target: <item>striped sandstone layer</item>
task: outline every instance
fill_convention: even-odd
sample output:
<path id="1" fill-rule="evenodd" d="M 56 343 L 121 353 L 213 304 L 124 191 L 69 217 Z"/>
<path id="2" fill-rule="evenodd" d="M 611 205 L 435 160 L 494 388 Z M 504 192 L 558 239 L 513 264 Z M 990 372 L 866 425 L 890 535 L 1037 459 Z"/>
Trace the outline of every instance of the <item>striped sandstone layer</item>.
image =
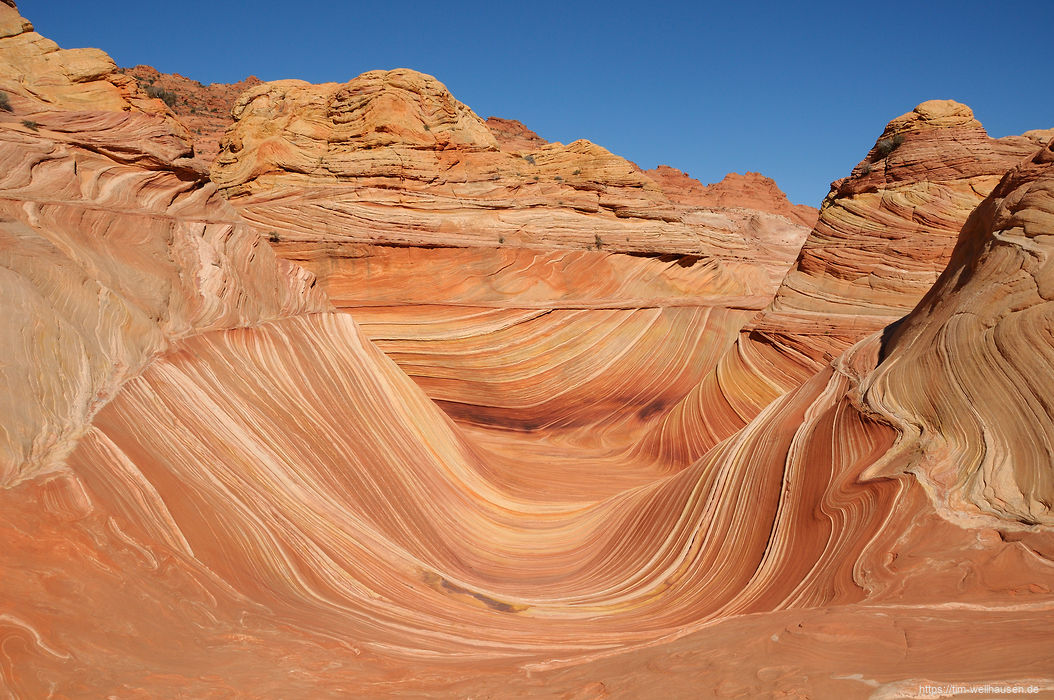
<path id="1" fill-rule="evenodd" d="M 26 104 L 56 124 L 96 126 L 114 117 L 103 108 L 69 110 L 13 93 L 14 114 L 0 113 L 5 179 L 0 180 L 8 339 L 39 342 L 6 367 L 16 402 L 0 407 L 6 435 L 35 401 L 53 407 L 34 423 L 34 445 L 59 440 L 69 447 L 42 468 L 18 452 L 0 489 L 0 686 L 13 697 L 393 697 L 604 697 L 735 696 L 896 697 L 936 683 L 1017 682 L 1054 690 L 1049 661 L 1054 574 L 1044 462 L 1052 421 L 1042 397 L 1050 395 L 1049 250 L 1054 229 L 1054 155 L 1046 149 L 1009 174 L 976 212 L 935 290 L 894 330 L 872 334 L 811 374 L 699 457 L 652 461 L 590 457 L 585 427 L 504 426 L 454 414 L 420 373 L 412 378 L 358 327 L 354 315 L 330 305 L 305 271 L 271 255 L 268 232 L 242 220 L 192 168 L 136 149 L 164 130 L 168 115 L 136 117 L 119 154 L 90 149 L 81 132 L 21 125 Z M 621 434 L 606 424 L 648 420 L 628 407 L 680 384 L 651 373 L 721 351 L 728 331 L 678 340 L 748 308 L 663 305 L 663 285 L 646 276 L 623 284 L 615 275 L 571 290 L 602 305 L 545 309 L 554 292 L 523 290 L 532 303 L 502 305 L 493 289 L 476 320 L 470 307 L 418 302 L 422 333 L 493 324 L 519 349 L 468 380 L 529 392 L 522 374 L 553 382 L 536 397 L 513 397 L 521 416 L 559 384 L 545 375 L 554 362 L 573 385 L 575 368 L 616 393 L 556 417 L 585 419 L 599 445 Z M 720 260 L 709 262 L 708 300 L 741 299 L 748 280 L 728 277 Z M 84 415 L 60 407 L 99 376 L 113 384 Z M 591 315 L 522 334 L 515 313 Z M 533 460 L 504 448 L 539 431 Z M 626 289 L 654 303 L 642 308 L 612 305 Z M 435 273 L 440 295 L 475 294 L 469 285 L 443 290 Z M 383 329 L 385 306 L 365 326 Z M 746 230 L 738 246 L 759 246 Z"/>
<path id="2" fill-rule="evenodd" d="M 695 457 L 741 427 L 777 397 L 796 386 L 856 342 L 907 314 L 930 288 L 948 262 L 960 230 L 970 214 L 1006 172 L 1054 137 L 1054 129 L 998 139 L 990 138 L 967 106 L 948 100 L 934 100 L 890 122 L 865 159 L 846 178 L 833 183 L 818 220 L 770 306 L 744 327 L 735 345 L 641 445 L 641 450 Z"/>
<path id="3" fill-rule="evenodd" d="M 406 70 L 368 72 L 345 84 L 312 85 L 298 80 L 268 83 L 245 92 L 233 109 L 236 121 L 212 170 L 212 178 L 246 219 L 268 230 L 277 253 L 313 271 L 336 305 L 353 313 L 366 333 L 448 412 L 501 459 L 530 464 L 572 446 L 584 472 L 595 471 L 596 459 L 611 463 L 617 472 L 651 474 L 664 468 L 651 459 L 625 461 L 628 446 L 711 370 L 748 320 L 769 303 L 808 231 L 788 217 L 742 206 L 701 206 L 669 197 L 657 182 L 631 163 L 587 141 L 548 143 L 513 122 L 480 119 L 432 77 Z"/>
<path id="4" fill-rule="evenodd" d="M 111 59 L 95 49 L 64 51 L 36 33 L 12 8 L 0 7 L 0 89 L 7 95 L 11 111 L 0 111 L 0 267 L 4 277 L 2 350 L 5 391 L 0 400 L 5 429 L 0 437 L 0 483 L 10 484 L 57 467 L 87 428 L 93 414 L 172 342 L 204 330 L 241 326 L 328 306 L 305 271 L 278 259 L 195 168 L 185 130 L 161 103 L 139 92 L 135 82 L 115 72 Z"/>

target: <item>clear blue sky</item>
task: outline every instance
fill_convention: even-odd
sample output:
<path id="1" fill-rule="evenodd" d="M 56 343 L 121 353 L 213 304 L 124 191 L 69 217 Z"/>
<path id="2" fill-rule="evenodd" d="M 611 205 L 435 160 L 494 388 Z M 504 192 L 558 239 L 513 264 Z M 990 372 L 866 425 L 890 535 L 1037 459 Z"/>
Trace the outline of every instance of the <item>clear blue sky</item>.
<path id="1" fill-rule="evenodd" d="M 345 81 L 369 69 L 407 67 L 435 75 L 477 113 L 519 119 L 549 140 L 566 142 L 585 137 L 647 168 L 665 162 L 709 183 L 729 172 L 759 171 L 775 179 L 794 202 L 818 205 L 833 179 L 846 175 L 867 152 L 887 122 L 927 99 L 952 98 L 969 104 L 992 136 L 1054 126 L 1054 93 L 1050 82 L 1054 59 L 1054 0 L 1023 2 L 930 1 L 902 2 L 670 2 L 649 10 L 643 2 L 458 1 L 450 2 L 231 1 L 19 0 L 20 11 L 44 34 L 66 48 L 93 46 L 106 50 L 121 67 L 143 63 L 205 82 L 233 82 L 252 74 L 266 80 L 294 77 L 316 82 Z"/>

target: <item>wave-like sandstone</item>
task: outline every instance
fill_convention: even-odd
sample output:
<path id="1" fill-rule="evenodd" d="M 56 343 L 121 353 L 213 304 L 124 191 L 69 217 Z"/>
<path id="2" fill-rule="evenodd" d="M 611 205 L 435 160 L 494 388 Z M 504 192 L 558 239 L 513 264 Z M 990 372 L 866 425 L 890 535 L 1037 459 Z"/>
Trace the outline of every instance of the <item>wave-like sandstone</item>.
<path id="1" fill-rule="evenodd" d="M 0 406 L 6 425 L 0 445 L 0 483 L 8 484 L 59 465 L 96 411 L 172 341 L 202 330 L 240 326 L 328 305 L 304 270 L 276 259 L 270 248 L 180 159 L 191 151 L 181 124 L 114 71 L 113 62 L 96 50 L 63 51 L 36 33 L 12 9 L 0 8 L 3 32 L 0 75 L 21 77 L 0 79 L 14 112 L 0 114 L 0 254 L 4 277 L 2 350 L 5 391 Z"/>
<path id="2" fill-rule="evenodd" d="M 1002 174 L 1054 137 L 1054 131 L 1040 131 L 999 139 L 990 138 L 967 106 L 948 100 L 933 100 L 890 122 L 867 156 L 847 178 L 835 182 L 821 209 L 819 218 L 769 306 L 745 325 L 735 345 L 637 448 L 649 452 L 680 453 L 688 446 L 695 457 L 745 425 L 775 398 L 792 389 L 858 341 L 902 317 L 922 298 L 949 261 L 958 233 L 973 210 L 992 191 Z"/>
<path id="3" fill-rule="evenodd" d="M 772 314 L 806 229 L 769 212 L 676 204 L 621 160 L 590 145 L 541 144 L 534 165 L 599 161 L 587 191 L 612 202 L 661 203 L 667 219 L 599 209 L 564 211 L 559 187 L 523 200 L 500 171 L 516 158 L 483 122 L 431 80 L 407 71 L 367 74 L 341 87 L 285 82 L 253 88 L 213 174 L 234 208 L 186 157 L 188 141 L 171 114 L 104 70 L 76 100 L 78 82 L 67 82 L 61 101 L 5 81 L 14 112 L 0 112 L 0 194 L 8 403 L 0 405 L 6 440 L 0 507 L 0 688 L 13 697 L 332 697 L 618 697 L 717 696 L 897 697 L 929 683 L 1020 682 L 1054 692 L 1049 657 L 1054 566 L 1050 516 L 1051 370 L 1048 260 L 1054 226 L 1054 151 L 1036 145 L 995 178 L 964 228 L 947 269 L 921 302 L 900 296 L 907 318 L 884 329 L 862 325 L 833 346 L 824 361 L 798 324 L 800 363 L 748 325 Z M 69 81 L 64 54 L 19 65 L 26 46 L 46 46 L 13 11 L 0 4 L 0 61 L 28 67 L 40 85 Z M 652 450 L 651 434 L 713 373 L 726 404 L 698 402 L 681 435 Z M 520 216 L 536 222 L 516 245 L 492 242 Z M 712 414 L 727 422 L 701 444 L 686 426 L 707 424 Z M 941 166 L 926 166 L 905 186 L 925 190 Z M 875 253 L 868 236 L 856 236 L 858 262 Z M 530 138 L 506 124 L 505 142 Z M 116 107 L 107 86 L 130 91 Z M 593 230 L 604 245 L 582 245 Z"/>
<path id="4" fill-rule="evenodd" d="M 778 206 L 776 191 L 761 205 L 749 196 L 706 205 L 667 193 L 658 182 L 633 164 L 589 142 L 547 143 L 516 122 L 480 119 L 433 78 L 407 70 L 368 72 L 345 84 L 311 85 L 298 80 L 268 83 L 246 92 L 234 107 L 235 120 L 211 175 L 246 219 L 267 229 L 277 253 L 313 271 L 336 305 L 353 313 L 366 333 L 459 422 L 477 432 L 485 446 L 519 463 L 551 458 L 554 443 L 577 447 L 574 459 L 621 461 L 620 472 L 665 470 L 651 455 L 631 455 L 638 437 L 705 376 L 748 320 L 769 304 L 808 231 Z"/>
<path id="5" fill-rule="evenodd" d="M 915 452 L 907 466 L 950 514 L 978 523 L 1015 521 L 1027 526 L 1054 524 L 1054 420 L 1047 378 L 1054 356 L 1051 340 L 1054 282 L 1050 245 L 1054 224 L 1054 139 L 1032 159 L 1009 172 L 989 198 L 970 215 L 948 267 L 912 314 L 887 329 L 883 351 L 889 358 L 866 386 L 869 403 L 902 433 L 898 452 Z"/>

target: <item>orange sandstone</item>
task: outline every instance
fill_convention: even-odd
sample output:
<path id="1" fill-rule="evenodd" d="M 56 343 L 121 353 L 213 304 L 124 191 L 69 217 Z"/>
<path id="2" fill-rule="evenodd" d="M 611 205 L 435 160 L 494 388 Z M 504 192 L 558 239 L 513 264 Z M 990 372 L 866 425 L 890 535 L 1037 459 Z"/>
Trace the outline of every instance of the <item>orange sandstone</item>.
<path id="1" fill-rule="evenodd" d="M 0 59 L 26 80 L 3 83 L 16 112 L 0 114 L 0 245 L 6 383 L 0 511 L 0 687 L 13 697 L 178 696 L 667 697 L 671 695 L 895 697 L 941 683 L 1017 683 L 1054 691 L 1049 659 L 1054 583 L 1050 472 L 1052 368 L 1049 249 L 1054 238 L 1054 153 L 1031 138 L 990 141 L 957 104 L 925 104 L 890 128 L 906 135 L 881 168 L 838 185 L 786 282 L 805 229 L 772 212 L 677 202 L 629 163 L 589 143 L 538 145 L 529 161 L 502 146 L 523 133 L 494 131 L 432 79 L 407 71 L 369 73 L 345 85 L 265 84 L 249 90 L 234 109 L 240 118 L 206 182 L 178 119 L 97 53 L 66 55 L 33 35 L 14 10 L 0 4 Z M 641 449 L 688 393 L 713 373 L 730 410 L 708 446 L 669 437 L 666 451 Z M 946 264 L 913 237 L 900 207 L 892 227 L 866 226 L 888 200 L 912 199 L 942 237 L 968 205 L 964 179 L 978 200 Z M 807 262 L 820 259 L 907 282 L 870 287 Z M 701 401 L 699 421 L 727 411 Z M 873 311 L 858 325 L 848 319 L 859 304 Z M 90 80 L 68 77 L 85 58 Z M 925 275 L 947 265 L 927 294 Z"/>

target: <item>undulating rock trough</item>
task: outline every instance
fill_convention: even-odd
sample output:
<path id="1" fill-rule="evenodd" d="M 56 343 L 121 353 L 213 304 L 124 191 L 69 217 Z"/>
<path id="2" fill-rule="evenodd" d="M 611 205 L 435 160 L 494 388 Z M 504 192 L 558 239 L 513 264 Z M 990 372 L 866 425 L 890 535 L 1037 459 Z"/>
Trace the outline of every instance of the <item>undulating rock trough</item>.
<path id="1" fill-rule="evenodd" d="M 1054 241 L 1054 132 L 992 140 L 963 104 L 934 100 L 893 121 L 851 176 L 834 184 L 816 219 L 754 174 L 706 187 L 669 168 L 647 172 L 590 142 L 548 143 L 514 120 L 482 120 L 435 79 L 409 70 L 371 71 L 343 84 L 259 83 L 238 96 L 210 172 L 194 145 L 225 122 L 211 116 L 190 130 L 150 85 L 192 86 L 143 68 L 121 73 L 100 50 L 64 51 L 36 33 L 9 3 L 0 6 L 0 152 L 0 321 L 5 393 L 0 411 L 0 684 L 10 697 L 393 697 L 636 697 L 719 696 L 898 697 L 926 683 L 1015 682 L 1052 692 L 1054 357 L 1050 254 Z M 201 105 L 232 99 L 221 85 Z"/>

